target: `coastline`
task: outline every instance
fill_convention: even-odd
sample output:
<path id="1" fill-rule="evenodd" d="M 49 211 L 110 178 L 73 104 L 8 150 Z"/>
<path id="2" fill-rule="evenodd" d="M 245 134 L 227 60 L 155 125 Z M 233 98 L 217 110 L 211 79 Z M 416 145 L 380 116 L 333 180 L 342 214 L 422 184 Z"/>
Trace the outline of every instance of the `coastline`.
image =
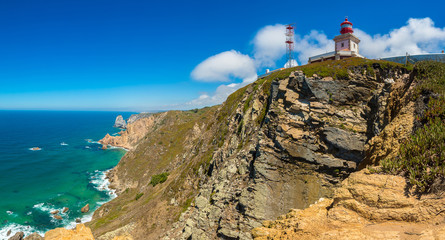
<path id="1" fill-rule="evenodd" d="M 87 174 L 91 174 L 89 183 L 98 191 L 105 193 L 109 199 L 96 201 L 94 203 L 95 207 L 80 217 L 79 216 L 80 222 L 76 222 L 77 218 L 73 220 L 69 220 L 69 211 L 77 211 L 81 209 L 71 209 L 66 213 L 62 213 L 63 208 L 57 208 L 46 202 L 37 203 L 32 206 L 33 209 L 49 216 L 51 222 L 62 221 L 64 225 L 57 228 L 75 229 L 77 224 L 85 224 L 91 221 L 96 210 L 104 204 L 113 200 L 118 196 L 117 189 L 111 186 L 112 182 L 109 177 L 113 170 L 118 164 L 106 170 L 100 170 L 96 169 L 95 171 L 90 173 L 87 170 Z M 37 230 L 34 226 L 20 224 L 11 222 L 6 224 L 0 228 L 0 239 L 9 239 L 17 233 L 22 232 L 24 233 L 24 238 L 34 233 L 37 233 L 43 237 L 45 236 L 45 233 L 56 228 L 41 230 Z M 110 145 L 109 150 L 118 149 L 128 152 L 129 150 L 123 147 L 111 146 Z M 62 216 L 62 220 L 58 220 L 54 218 L 53 211 L 59 211 L 58 215 Z M 17 214 L 11 211 L 6 211 L 10 215 L 17 216 Z M 101 145 L 96 141 L 88 141 L 88 143 Z M 89 203 L 91 206 L 93 202 L 86 201 L 85 204 Z M 31 215 L 30 211 L 27 215 Z M 124 154 L 120 159 L 125 155 Z"/>

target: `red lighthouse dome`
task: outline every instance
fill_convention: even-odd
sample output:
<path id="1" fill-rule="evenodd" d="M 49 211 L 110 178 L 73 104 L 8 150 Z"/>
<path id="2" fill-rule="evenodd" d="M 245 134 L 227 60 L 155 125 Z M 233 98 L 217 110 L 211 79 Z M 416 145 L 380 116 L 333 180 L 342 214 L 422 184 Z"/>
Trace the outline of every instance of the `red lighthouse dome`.
<path id="1" fill-rule="evenodd" d="M 346 18 L 344 22 L 341 23 L 341 28 L 340 33 L 343 34 L 349 33 L 353 33 L 352 26 L 353 24 L 350 22 L 349 22 L 347 18 Z"/>

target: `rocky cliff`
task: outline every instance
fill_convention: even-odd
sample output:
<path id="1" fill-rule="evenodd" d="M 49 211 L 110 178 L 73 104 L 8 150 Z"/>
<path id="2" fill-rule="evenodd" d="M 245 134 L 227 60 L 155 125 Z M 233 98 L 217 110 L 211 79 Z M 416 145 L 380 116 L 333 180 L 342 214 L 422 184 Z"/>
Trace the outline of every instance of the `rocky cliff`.
<path id="1" fill-rule="evenodd" d="M 378 164 L 381 159 L 395 156 L 401 143 L 409 137 L 413 128 L 415 105 L 412 97 L 414 84 L 411 70 L 397 64 L 353 58 L 339 61 L 330 61 L 283 70 L 262 78 L 232 94 L 223 105 L 192 111 L 172 111 L 152 115 L 144 121 L 138 120 L 128 125 L 127 130 L 118 137 L 105 137 L 101 143 L 122 146 L 131 149 L 109 175 L 114 187 L 118 190 L 119 196 L 96 211 L 89 225 L 97 239 L 111 239 L 116 236 L 126 234 L 136 239 L 248 239 L 273 236 L 259 233 L 261 229 L 251 234 L 252 229 L 263 226 L 263 221 L 276 218 L 292 209 L 306 209 L 321 198 L 336 199 L 342 182 L 359 167 Z M 360 198 L 360 194 L 349 194 L 349 198 Z M 330 199 L 320 203 L 331 205 Z"/>
<path id="2" fill-rule="evenodd" d="M 108 134 L 102 139 L 98 141 L 105 146 L 112 145 L 110 146 L 122 147 L 128 149 L 133 149 L 139 142 L 143 138 L 152 131 L 153 131 L 154 127 L 158 122 L 162 120 L 166 113 L 161 113 L 155 116 L 150 115 L 146 116 L 145 114 L 141 117 L 135 117 L 138 115 L 132 115 L 128 122 L 125 126 L 126 129 L 120 132 L 118 136 L 111 136 Z"/>
<path id="3" fill-rule="evenodd" d="M 113 126 L 113 127 L 125 129 L 127 125 L 126 121 L 123 119 L 122 115 L 118 115 L 116 118 L 115 123 Z"/>

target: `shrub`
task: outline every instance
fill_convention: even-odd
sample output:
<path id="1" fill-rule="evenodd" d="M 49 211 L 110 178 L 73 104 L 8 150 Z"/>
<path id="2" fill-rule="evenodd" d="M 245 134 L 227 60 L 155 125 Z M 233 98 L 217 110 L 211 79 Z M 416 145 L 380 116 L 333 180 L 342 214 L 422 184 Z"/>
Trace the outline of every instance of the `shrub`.
<path id="1" fill-rule="evenodd" d="M 137 200 L 143 196 L 145 194 L 143 193 L 139 193 L 135 196 L 135 200 Z"/>
<path id="2" fill-rule="evenodd" d="M 414 67 L 415 75 L 415 81 L 418 83 L 415 90 L 415 98 L 422 94 L 429 96 L 427 109 L 417 117 L 418 121 L 423 124 L 423 127 L 417 130 L 399 149 L 399 154 L 396 158 L 382 160 L 380 163 L 383 172 L 394 174 L 401 174 L 407 177 L 410 183 L 414 186 L 419 193 L 428 192 L 436 179 L 445 178 L 445 64 L 436 62 L 430 62 L 420 62 Z"/>
<path id="3" fill-rule="evenodd" d="M 396 174 L 403 173 L 408 179 L 411 184 L 417 187 L 419 192 L 424 192 L 429 191 L 429 188 L 436 178 L 445 177 L 445 123 L 441 118 L 436 118 L 430 121 L 425 127 L 418 130 L 416 132 L 405 144 L 401 145 L 398 158 L 392 159 L 386 159 L 381 162 L 382 170 L 387 173 Z"/>
<path id="4" fill-rule="evenodd" d="M 150 183 L 154 188 L 157 184 L 164 183 L 167 179 L 169 175 L 168 171 L 163 173 L 152 176 Z"/>

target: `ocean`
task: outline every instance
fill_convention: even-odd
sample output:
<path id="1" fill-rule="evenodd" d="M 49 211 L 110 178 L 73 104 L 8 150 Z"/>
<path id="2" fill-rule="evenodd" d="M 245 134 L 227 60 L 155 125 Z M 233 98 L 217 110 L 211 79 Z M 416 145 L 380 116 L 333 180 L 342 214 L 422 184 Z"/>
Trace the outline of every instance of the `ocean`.
<path id="1" fill-rule="evenodd" d="M 9 239 L 15 232 L 22 231 L 27 235 L 38 231 L 42 236 L 47 230 L 59 227 L 74 227 L 76 218 L 80 218 L 84 222 L 90 220 L 95 209 L 116 196 L 114 192 L 108 188 L 108 182 L 105 178 L 105 172 L 115 166 L 126 152 L 124 149 L 114 148 L 103 150 L 97 142 L 107 133 L 116 135 L 120 130 L 112 127 L 117 114 L 122 114 L 125 119 L 133 113 L 62 111 L 0 111 L 0 239 Z M 59 209 L 62 220 L 56 220 L 50 212 Z M 89 213 L 81 213 L 80 209 L 87 204 L 91 205 Z M 64 207 L 70 208 L 68 212 L 62 213 Z M 34 146 L 41 150 L 33 150 Z M 9 229 L 11 233 L 7 236 Z"/>

